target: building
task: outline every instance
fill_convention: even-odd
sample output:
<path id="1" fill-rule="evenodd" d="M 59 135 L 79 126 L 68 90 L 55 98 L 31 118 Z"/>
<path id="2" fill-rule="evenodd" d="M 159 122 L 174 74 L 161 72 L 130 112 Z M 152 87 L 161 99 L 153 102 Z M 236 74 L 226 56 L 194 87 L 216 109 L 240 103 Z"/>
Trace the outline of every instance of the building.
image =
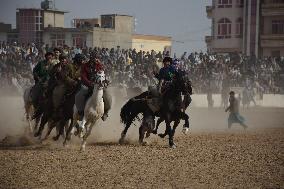
<path id="1" fill-rule="evenodd" d="M 62 11 L 50 9 L 46 9 L 26 8 L 19 8 L 17 13 L 16 14 L 16 23 L 19 34 L 19 39 L 18 39 L 20 43 L 41 43 L 43 40 L 43 33 L 45 28 L 52 27 L 64 27 L 64 15 L 65 11 Z"/>
<path id="2" fill-rule="evenodd" d="M 144 51 L 149 51 L 154 50 L 158 52 L 161 51 L 161 52 L 165 50 L 171 52 L 171 48 L 172 38 L 170 37 L 163 36 L 147 35 L 137 34 L 133 34 L 132 37 L 132 46 L 133 50 L 134 48 L 139 51 L 141 50 Z"/>
<path id="3" fill-rule="evenodd" d="M 259 44 L 260 48 L 260 53 L 264 56 L 284 56 L 284 0 L 264 0 L 262 4 L 261 5 L 261 20 L 259 26 L 260 24 L 260 40 Z"/>
<path id="4" fill-rule="evenodd" d="M 7 41 L 8 37 L 8 32 L 11 31 L 12 27 L 12 25 L 10 24 L 0 23 L 0 42 L 5 41 Z"/>
<path id="5" fill-rule="evenodd" d="M 142 35 L 134 34 L 134 17 L 127 15 L 111 14 L 106 15 L 101 15 L 99 19 L 98 18 L 80 19 L 73 19 L 73 24 L 74 28 L 53 27 L 45 28 L 43 36 L 43 42 L 52 46 L 63 46 L 64 44 L 73 47 L 77 46 L 80 47 L 92 47 L 111 48 L 119 46 L 124 49 L 134 48 L 137 50 L 152 51 L 150 50 L 160 51 L 167 50 L 171 51 L 171 38 L 169 37 L 149 35 Z"/>
<path id="6" fill-rule="evenodd" d="M 41 8 L 18 8 L 16 14 L 16 29 L 12 30 L 9 27 L 9 32 L 6 31 L 6 35 L 7 41 L 11 42 L 28 43 L 34 43 L 38 44 L 45 43 L 52 47 L 68 45 L 70 47 L 92 47 L 111 48 L 119 46 L 124 49 L 135 48 L 139 50 L 143 49 L 147 51 L 153 50 L 157 51 L 161 51 L 165 49 L 170 50 L 171 48 L 171 38 L 162 36 L 142 35 L 134 34 L 134 17 L 129 15 L 111 14 L 101 15 L 100 18 L 79 18 L 73 19 L 71 28 L 64 28 L 64 15 L 67 11 L 62 11 L 55 8 L 54 1 L 50 0 L 44 0 L 41 4 Z M 0 25 L 0 40 L 1 38 L 1 23 Z"/>
<path id="7" fill-rule="evenodd" d="M 283 36 L 284 34 L 283 26 L 284 20 L 284 0 L 212 0 L 212 6 L 206 6 L 207 17 L 212 20 L 211 36 L 206 36 L 205 41 L 209 52 L 220 53 L 240 52 L 247 55 L 266 56 L 275 56 L 279 55 L 284 56 Z"/>
<path id="8" fill-rule="evenodd" d="M 72 26 L 75 28 L 85 28 L 100 27 L 101 23 L 100 25 L 100 19 L 96 18 L 85 18 L 81 19 L 77 18 L 78 19 L 73 19 L 72 22 Z"/>

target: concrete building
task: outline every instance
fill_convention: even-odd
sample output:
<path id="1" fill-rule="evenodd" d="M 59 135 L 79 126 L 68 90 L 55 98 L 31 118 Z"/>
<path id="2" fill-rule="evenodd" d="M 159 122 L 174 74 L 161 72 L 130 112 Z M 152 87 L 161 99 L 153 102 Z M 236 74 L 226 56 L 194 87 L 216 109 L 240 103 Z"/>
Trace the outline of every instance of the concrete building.
<path id="1" fill-rule="evenodd" d="M 78 19 L 73 19 L 72 22 L 72 26 L 75 28 L 87 28 L 96 27 L 100 27 L 101 23 L 100 25 L 100 19 L 96 18 L 76 18 Z"/>
<path id="2" fill-rule="evenodd" d="M 12 27 L 12 25 L 10 24 L 0 23 L 0 42 L 5 41 L 7 41 L 8 37 L 8 32 L 11 31 Z"/>
<path id="3" fill-rule="evenodd" d="M 165 50 L 171 52 L 171 48 L 172 38 L 170 37 L 163 36 L 147 35 L 137 34 L 133 34 L 132 37 L 132 48 L 134 48 L 139 51 L 141 50 L 144 51 L 149 51 L 154 50 L 158 52 L 161 51 L 161 52 Z"/>
<path id="4" fill-rule="evenodd" d="M 211 36 L 206 36 L 205 40 L 207 44 L 207 48 L 209 52 L 223 53 L 240 52 L 247 55 L 266 56 L 277 56 L 279 55 L 284 56 L 283 36 L 284 34 L 283 30 L 284 16 L 284 0 L 212 0 L 212 6 L 206 6 L 207 17 L 212 19 L 212 23 Z"/>
<path id="5" fill-rule="evenodd" d="M 55 9 L 54 2 L 51 0 L 44 0 L 41 4 L 41 8 L 21 8 L 17 9 L 16 18 L 16 29 L 8 32 L 6 37 L 9 42 L 30 43 L 38 43 L 36 44 L 45 43 L 52 47 L 66 45 L 70 47 L 92 47 L 111 48 L 119 46 L 124 49 L 135 48 L 138 50 L 151 51 L 149 50 L 162 51 L 166 49 L 170 51 L 171 47 L 171 37 L 144 35 L 140 35 L 134 34 L 134 17 L 128 15 L 112 14 L 102 15 L 98 18 L 73 19 L 72 24 L 73 28 L 64 28 L 64 15 L 67 11 L 62 11 Z M 1 29 L 0 31 L 0 40 L 1 38 Z"/>
<path id="6" fill-rule="evenodd" d="M 64 27 L 64 15 L 65 11 L 54 10 L 50 9 L 45 9 L 25 8 L 19 8 L 17 13 L 16 14 L 16 23 L 19 34 L 19 42 L 22 43 L 39 43 L 43 41 L 43 32 L 45 28 L 50 27 Z"/>
<path id="7" fill-rule="evenodd" d="M 112 48 L 118 46 L 124 49 L 135 48 L 139 50 L 149 51 L 154 50 L 156 51 L 171 50 L 171 38 L 169 37 L 149 35 L 142 35 L 134 34 L 134 17 L 128 15 L 111 14 L 107 15 L 103 15 L 99 18 L 83 19 L 73 19 L 73 26 L 77 28 L 63 28 L 53 27 L 45 28 L 43 36 L 43 42 L 52 46 L 61 46 L 63 45 L 85 47 L 91 47 Z"/>
<path id="8" fill-rule="evenodd" d="M 260 48 L 260 53 L 264 56 L 284 56 L 284 0 L 264 0 L 262 4 L 261 5 L 261 20 L 259 26 L 260 24 L 260 40 L 259 44 Z"/>

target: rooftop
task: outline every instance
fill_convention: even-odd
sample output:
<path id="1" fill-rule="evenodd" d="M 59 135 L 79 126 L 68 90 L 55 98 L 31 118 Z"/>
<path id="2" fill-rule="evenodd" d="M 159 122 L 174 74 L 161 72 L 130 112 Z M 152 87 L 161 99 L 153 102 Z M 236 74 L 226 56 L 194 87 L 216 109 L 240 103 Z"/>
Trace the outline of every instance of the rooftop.
<path id="1" fill-rule="evenodd" d="M 17 10 L 41 10 L 51 12 L 66 13 L 68 13 L 68 11 L 59 10 L 57 9 L 48 9 L 34 8 L 17 8 Z"/>
<path id="2" fill-rule="evenodd" d="M 131 36 L 135 39 L 141 39 L 150 40 L 165 41 L 171 41 L 172 39 L 172 37 L 166 36 L 150 35 L 138 34 L 134 34 Z"/>

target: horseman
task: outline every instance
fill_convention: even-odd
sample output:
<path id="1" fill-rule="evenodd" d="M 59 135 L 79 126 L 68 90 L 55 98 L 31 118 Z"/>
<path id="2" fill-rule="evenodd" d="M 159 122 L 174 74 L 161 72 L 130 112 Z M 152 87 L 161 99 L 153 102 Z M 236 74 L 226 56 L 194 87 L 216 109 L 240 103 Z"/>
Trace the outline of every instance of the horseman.
<path id="1" fill-rule="evenodd" d="M 72 93 L 76 90 L 79 83 L 80 77 L 80 71 L 79 67 L 81 62 L 77 61 L 79 60 L 74 61 L 74 64 L 69 63 L 66 56 L 60 54 L 59 59 L 59 63 L 55 65 L 53 71 L 52 75 L 53 81 L 55 84 L 54 88 L 52 91 L 53 113 L 53 117 L 56 116 L 60 115 L 61 106 L 65 100 L 65 99 L 67 95 Z"/>
<path id="2" fill-rule="evenodd" d="M 76 94 L 75 101 L 76 107 L 80 116 L 80 118 L 82 118 L 84 114 L 84 110 L 86 103 L 88 99 L 92 94 L 94 87 L 96 74 L 100 71 L 104 71 L 104 67 L 103 65 L 98 58 L 99 57 L 95 54 L 90 55 L 90 59 L 87 63 L 82 65 L 81 72 L 81 77 L 82 83 L 80 91 Z M 112 101 L 112 99 L 109 92 L 107 88 L 104 88 L 103 92 L 104 110 L 104 114 L 102 118 L 103 122 L 107 119 L 109 110 L 111 109 Z M 109 81 L 106 80 L 106 84 L 109 84 Z"/>
<path id="3" fill-rule="evenodd" d="M 47 52 L 45 55 L 45 60 L 42 61 L 37 64 L 33 70 L 33 74 L 35 82 L 35 84 L 33 88 L 32 89 L 32 99 L 33 105 L 35 109 L 35 114 L 33 117 L 38 113 L 39 113 L 40 103 L 40 98 L 43 98 L 44 92 L 47 86 L 48 80 L 50 76 L 50 71 L 52 67 L 53 53 L 51 52 Z"/>

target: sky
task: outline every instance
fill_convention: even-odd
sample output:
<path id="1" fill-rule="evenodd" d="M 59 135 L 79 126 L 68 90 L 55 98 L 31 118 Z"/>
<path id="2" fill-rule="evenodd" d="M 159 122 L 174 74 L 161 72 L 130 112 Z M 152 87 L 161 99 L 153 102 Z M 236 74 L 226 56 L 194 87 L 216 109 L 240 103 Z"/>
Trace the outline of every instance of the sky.
<path id="1" fill-rule="evenodd" d="M 65 27 L 70 27 L 72 18 L 93 18 L 98 17 L 102 14 L 125 14 L 134 16 L 137 20 L 136 33 L 141 34 L 146 34 L 170 36 L 173 38 L 172 48 L 174 53 L 175 51 L 179 55 L 186 51 L 188 52 L 199 51 L 206 51 L 205 36 L 210 34 L 210 27 L 211 21 L 206 16 L 206 5 L 211 5 L 211 0 L 55 0 L 56 9 L 64 10 L 70 12 L 65 15 Z M 15 28 L 16 18 L 16 8 L 40 8 L 41 0 L 0 0 L 0 22 L 11 23 Z"/>

